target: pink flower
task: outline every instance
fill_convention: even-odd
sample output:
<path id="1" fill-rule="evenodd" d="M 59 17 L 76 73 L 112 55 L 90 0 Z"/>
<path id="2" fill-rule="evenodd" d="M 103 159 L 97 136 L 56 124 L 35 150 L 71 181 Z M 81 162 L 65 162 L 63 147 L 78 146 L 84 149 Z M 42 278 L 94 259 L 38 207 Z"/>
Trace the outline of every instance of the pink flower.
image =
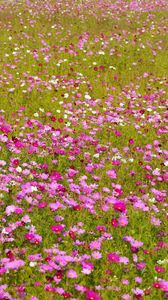
<path id="1" fill-rule="evenodd" d="M 94 251 L 92 254 L 92 256 L 93 258 L 98 260 L 99 259 L 103 256 L 102 255 L 99 251 Z"/>
<path id="2" fill-rule="evenodd" d="M 92 250 L 100 250 L 101 248 L 101 242 L 97 240 L 94 240 L 96 241 L 92 241 L 89 245 L 89 248 Z"/>
<path id="3" fill-rule="evenodd" d="M 66 274 L 68 278 L 72 278 L 73 279 L 78 277 L 76 271 L 75 271 L 71 269 L 72 270 L 68 270 Z"/>
<path id="4" fill-rule="evenodd" d="M 137 283 L 141 284 L 142 282 L 142 278 L 140 277 L 135 277 L 134 279 L 136 283 Z"/>
<path id="5" fill-rule="evenodd" d="M 144 295 L 144 291 L 141 289 L 139 288 L 134 289 L 132 290 L 134 295 L 137 296 L 143 296 Z"/>
<path id="6" fill-rule="evenodd" d="M 123 283 L 121 284 L 128 285 L 129 285 L 129 280 L 125 279 L 124 278 L 121 282 Z"/>
<path id="7" fill-rule="evenodd" d="M 123 300 L 131 300 L 131 296 L 128 294 L 124 294 L 122 297 Z"/>
<path id="8" fill-rule="evenodd" d="M 116 179 L 117 175 L 116 177 L 116 170 L 114 169 L 112 169 L 106 172 L 106 174 L 112 179 Z"/>
<path id="9" fill-rule="evenodd" d="M 144 262 L 140 262 L 136 264 L 136 266 L 138 270 L 142 270 L 145 269 L 146 265 L 146 263 Z"/>
<path id="10" fill-rule="evenodd" d="M 120 261 L 120 257 L 117 253 L 113 252 L 112 252 L 108 254 L 108 260 L 111 262 L 115 263 L 119 263 Z"/>
<path id="11" fill-rule="evenodd" d="M 49 206 L 52 211 L 56 211 L 63 207 L 63 205 L 58 201 L 54 203 L 50 203 Z"/>
<path id="12" fill-rule="evenodd" d="M 162 279 L 158 282 L 160 283 L 160 287 L 163 292 L 168 292 L 168 281 L 167 281 L 163 279 Z"/>
<path id="13" fill-rule="evenodd" d="M 96 226 L 96 229 L 99 231 L 106 231 L 106 227 L 105 226 L 101 226 L 100 225 Z"/>
<path id="14" fill-rule="evenodd" d="M 123 256 L 121 256 L 119 260 L 119 262 L 125 264 L 123 265 L 127 265 L 129 263 L 129 259 L 127 257 Z"/>
<path id="15" fill-rule="evenodd" d="M 22 260 L 18 259 L 18 260 L 11 261 L 6 263 L 5 266 L 6 269 L 10 269 L 17 270 L 21 267 L 23 267 L 25 264 L 26 263 Z"/>
<path id="16" fill-rule="evenodd" d="M 128 219 L 126 215 L 120 215 L 118 219 L 118 222 L 119 226 L 126 226 L 128 223 Z"/>
<path id="17" fill-rule="evenodd" d="M 92 270 L 94 269 L 94 267 L 93 263 L 85 261 L 81 263 L 83 264 L 82 265 L 83 269 L 87 269 Z"/>
<path id="18" fill-rule="evenodd" d="M 162 222 L 161 221 L 161 220 L 153 216 L 151 218 L 151 224 L 155 225 L 156 226 L 160 226 Z"/>

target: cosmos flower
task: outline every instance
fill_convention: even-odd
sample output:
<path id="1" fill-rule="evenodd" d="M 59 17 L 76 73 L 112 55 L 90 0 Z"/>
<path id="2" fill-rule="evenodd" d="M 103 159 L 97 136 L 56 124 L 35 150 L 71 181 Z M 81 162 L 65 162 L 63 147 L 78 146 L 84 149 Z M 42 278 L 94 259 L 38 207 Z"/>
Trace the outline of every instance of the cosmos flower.
<path id="1" fill-rule="evenodd" d="M 91 290 L 87 290 L 85 298 L 85 300 L 102 300 L 102 298 L 95 292 Z"/>
<path id="2" fill-rule="evenodd" d="M 56 225 L 52 225 L 51 228 L 51 229 L 54 233 L 59 234 L 64 230 L 64 226 L 60 224 Z"/>
<path id="3" fill-rule="evenodd" d="M 5 265 L 5 269 L 10 270 L 10 269 L 13 270 L 18 270 L 19 268 L 24 266 L 25 264 L 25 262 L 23 260 L 17 259 L 6 263 Z"/>
<path id="4" fill-rule="evenodd" d="M 120 256 L 115 252 L 110 252 L 108 255 L 108 260 L 111 262 L 115 263 L 119 263 L 120 261 Z"/>

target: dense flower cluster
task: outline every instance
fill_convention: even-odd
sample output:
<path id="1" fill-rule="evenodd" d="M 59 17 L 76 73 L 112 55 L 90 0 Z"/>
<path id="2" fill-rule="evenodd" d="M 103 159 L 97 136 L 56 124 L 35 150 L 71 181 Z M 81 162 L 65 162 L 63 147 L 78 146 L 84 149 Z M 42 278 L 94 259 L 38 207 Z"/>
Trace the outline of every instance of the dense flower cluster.
<path id="1" fill-rule="evenodd" d="M 1 210 L 0 229 L 0 299 L 12 300 L 23 299 L 27 300 L 70 299 L 96 300 L 117 299 L 126 300 L 161 299 L 168 298 L 167 266 L 168 261 L 166 257 L 168 248 L 166 227 L 168 220 L 167 208 L 168 152 L 166 148 L 167 120 L 167 105 L 166 96 L 168 83 L 165 77 L 167 67 L 165 54 L 167 29 L 166 20 L 168 5 L 166 0 L 150 0 L 61 1 L 5 1 L 0 2 L 0 19 L 2 49 L 1 53 L 0 94 L 0 203 Z"/>

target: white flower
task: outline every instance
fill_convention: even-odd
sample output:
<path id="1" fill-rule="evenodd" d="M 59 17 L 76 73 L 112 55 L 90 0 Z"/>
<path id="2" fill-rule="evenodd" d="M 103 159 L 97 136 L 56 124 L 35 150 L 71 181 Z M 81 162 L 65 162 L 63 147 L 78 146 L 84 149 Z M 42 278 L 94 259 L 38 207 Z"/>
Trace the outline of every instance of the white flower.
<path id="1" fill-rule="evenodd" d="M 32 186 L 31 188 L 32 192 L 37 191 L 37 187 L 36 186 Z"/>
<path id="2" fill-rule="evenodd" d="M 35 267 L 37 264 L 37 262 L 30 262 L 29 265 L 31 267 Z"/>
<path id="3" fill-rule="evenodd" d="M 97 153 L 92 156 L 95 158 L 99 158 L 99 153 Z"/>
<path id="4" fill-rule="evenodd" d="M 85 97 L 86 100 L 90 100 L 91 99 L 90 95 L 86 94 Z"/>
<path id="5" fill-rule="evenodd" d="M 22 169 L 19 165 L 16 169 L 17 172 L 21 173 L 22 171 Z"/>

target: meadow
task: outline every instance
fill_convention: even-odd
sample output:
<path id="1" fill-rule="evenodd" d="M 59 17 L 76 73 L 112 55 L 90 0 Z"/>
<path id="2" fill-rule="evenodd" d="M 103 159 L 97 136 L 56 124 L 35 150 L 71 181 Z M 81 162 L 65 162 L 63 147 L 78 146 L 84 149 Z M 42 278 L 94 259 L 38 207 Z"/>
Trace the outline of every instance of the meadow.
<path id="1" fill-rule="evenodd" d="M 73 0 L 20 0 L 6 1 L 0 0 L 0 276 L 0 299 L 9 300 L 60 300 L 64 299 L 79 300 L 155 300 L 168 299 L 168 203 L 167 199 L 168 163 L 167 123 L 168 67 L 168 0 Z"/>

